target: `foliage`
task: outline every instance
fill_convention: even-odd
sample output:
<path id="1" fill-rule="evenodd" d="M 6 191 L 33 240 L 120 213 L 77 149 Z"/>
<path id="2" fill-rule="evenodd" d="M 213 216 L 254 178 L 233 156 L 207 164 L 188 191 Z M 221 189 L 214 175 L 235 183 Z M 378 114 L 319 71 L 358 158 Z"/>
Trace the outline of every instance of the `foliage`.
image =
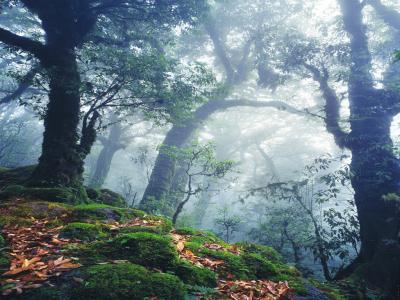
<path id="1" fill-rule="evenodd" d="M 276 202 L 276 206 L 267 207 L 263 215 L 264 220 L 258 223 L 258 227 L 252 229 L 250 233 L 253 238 L 260 242 L 273 245 L 284 254 L 287 243 L 297 265 L 301 266 L 301 250 L 308 249 L 312 250 L 316 260 L 320 261 L 327 279 L 331 278 L 328 263 L 329 259 L 336 257 L 342 260 L 342 267 L 350 262 L 351 253 L 358 254 L 359 240 L 359 227 L 352 201 L 341 203 L 341 211 L 331 205 L 335 204 L 338 208 L 343 190 L 352 192 L 348 182 L 351 175 L 347 166 L 332 171 L 333 166 L 338 160 L 325 156 L 314 160 L 312 164 L 306 166 L 300 179 L 296 181 L 272 183 L 265 187 L 252 189 L 250 195 L 260 194 Z M 344 159 L 340 157 L 339 162 Z"/>
<path id="2" fill-rule="evenodd" d="M 178 216 L 181 212 L 185 204 L 189 201 L 192 196 L 196 196 L 203 191 L 207 191 L 211 182 L 204 183 L 204 178 L 208 178 L 216 180 L 224 178 L 232 169 L 234 165 L 234 162 L 229 160 L 221 161 L 217 160 L 215 154 L 215 146 L 210 143 L 203 145 L 197 143 L 193 143 L 190 147 L 183 148 L 164 146 L 166 145 L 161 146 L 160 151 L 168 156 L 175 161 L 179 162 L 180 166 L 184 171 L 185 180 L 187 181 L 184 188 L 176 191 L 178 198 L 183 194 L 184 200 L 179 201 L 173 217 L 173 223 L 175 224 Z"/>
<path id="3" fill-rule="evenodd" d="M 237 215 L 234 215 L 230 214 L 229 209 L 226 205 L 224 207 L 218 210 L 216 220 L 215 218 L 214 222 L 220 229 L 220 233 L 223 237 L 225 241 L 229 243 L 231 238 L 235 232 L 239 230 L 239 226 L 242 221 L 241 217 Z"/>
<path id="4" fill-rule="evenodd" d="M 398 61 L 400 60 L 400 51 L 396 51 L 395 54 L 395 60 Z"/>

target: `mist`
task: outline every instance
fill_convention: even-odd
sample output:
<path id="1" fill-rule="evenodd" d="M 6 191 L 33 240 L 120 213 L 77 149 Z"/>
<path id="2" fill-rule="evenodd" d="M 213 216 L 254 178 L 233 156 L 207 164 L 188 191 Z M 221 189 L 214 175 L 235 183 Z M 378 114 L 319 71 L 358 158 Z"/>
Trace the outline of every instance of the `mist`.
<path id="1" fill-rule="evenodd" d="M 305 289 L 288 298 L 266 298 L 249 296 L 240 299 L 336 299 L 399 299 L 400 265 L 400 170 L 398 149 L 400 128 L 400 4 L 395 0 L 334 0 L 316 1 L 280 0 L 122 1 L 118 0 L 36 1 L 0 1 L 0 125 L 0 199 L 5 211 L 9 201 L 45 201 L 75 205 L 103 204 L 139 211 L 173 223 L 172 236 L 179 248 L 185 232 L 206 232 L 244 252 L 247 246 L 255 244 L 272 248 L 286 265 L 297 270 L 307 282 Z M 324 288 L 314 282 L 325 284 L 339 293 L 341 298 L 323 295 Z M 238 299 L 208 294 L 200 288 L 198 299 Z M 213 251 L 221 247 L 209 241 L 204 245 Z M 4 291 L 14 293 L 14 289 L 1 282 Z M 17 225 L 0 218 L 1 226 Z M 201 256 L 189 242 L 191 254 Z M 282 275 L 276 282 L 292 282 Z M 247 280 L 230 271 L 237 280 Z M 156 299 L 168 299 L 153 293 Z M 125 299 L 122 294 L 111 299 Z M 64 189 L 61 195 L 53 189 Z"/>

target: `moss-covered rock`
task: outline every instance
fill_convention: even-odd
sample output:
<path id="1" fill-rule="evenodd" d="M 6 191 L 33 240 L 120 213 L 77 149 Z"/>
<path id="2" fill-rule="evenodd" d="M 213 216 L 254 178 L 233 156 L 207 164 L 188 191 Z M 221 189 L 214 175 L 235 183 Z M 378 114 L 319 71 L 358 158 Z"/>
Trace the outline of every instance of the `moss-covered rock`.
<path id="1" fill-rule="evenodd" d="M 19 198 L 23 197 L 27 199 L 66 203 L 69 204 L 73 204 L 84 203 L 88 202 L 88 198 L 86 192 L 83 188 L 69 188 L 63 187 L 45 188 L 41 188 L 27 187 L 20 185 L 9 185 L 4 188 L 2 192 L 0 192 L 0 200 L 9 200 L 17 197 Z"/>
<path id="2" fill-rule="evenodd" d="M 94 220 L 103 221 L 122 221 L 130 219 L 137 217 L 144 217 L 145 213 L 141 211 L 134 209 L 124 209 L 103 204 L 92 203 L 90 204 L 84 204 L 75 206 L 72 213 L 72 217 L 74 221 L 85 222 L 89 222 Z"/>
<path id="3" fill-rule="evenodd" d="M 242 249 L 245 253 L 255 253 L 260 255 L 264 258 L 270 261 L 275 262 L 281 262 L 283 258 L 282 257 L 276 250 L 271 247 L 259 245 L 251 243 L 245 242 L 241 242 L 243 243 L 237 243 L 236 245 Z"/>
<path id="4" fill-rule="evenodd" d="M 123 196 L 119 194 L 108 189 L 97 189 L 86 187 L 86 191 L 90 200 L 96 203 L 108 205 L 116 207 L 126 207 L 127 203 Z"/>
<path id="5" fill-rule="evenodd" d="M 80 287 L 73 290 L 71 299 L 78 300 L 94 299 L 101 300 L 141 300 L 153 297 L 166 300 L 176 300 L 183 299 L 185 291 L 184 285 L 175 275 L 160 273 L 153 273 L 141 266 L 128 263 L 113 265 L 102 265 L 89 267 L 84 273 L 85 283 Z"/>
<path id="6" fill-rule="evenodd" d="M 201 267 L 196 266 L 191 263 L 184 261 L 180 261 L 174 269 L 174 274 L 178 276 L 184 283 L 195 286 L 211 287 L 215 287 L 217 284 L 216 280 L 217 274 L 212 271 L 208 269 Z"/>
<path id="7" fill-rule="evenodd" d="M 172 223 L 170 220 L 160 217 L 147 215 L 143 217 L 143 219 L 151 224 L 154 223 L 156 224 L 154 225 L 138 226 L 131 226 L 120 229 L 120 233 L 125 233 L 146 232 L 158 234 L 165 234 L 169 233 L 172 229 Z"/>
<path id="8" fill-rule="evenodd" d="M 102 263 L 107 261 L 111 259 L 109 254 L 113 251 L 110 248 L 110 242 L 104 241 L 92 241 L 94 242 L 76 243 L 68 244 L 63 247 L 63 253 L 65 256 L 74 257 L 78 258 L 80 263 L 84 265 L 92 265 L 98 263 Z"/>
<path id="9" fill-rule="evenodd" d="M 241 255 L 241 258 L 251 273 L 255 275 L 258 278 L 270 278 L 270 277 L 278 274 L 278 268 L 273 262 L 269 261 L 264 257 L 257 253 L 245 253 Z"/>
<path id="10" fill-rule="evenodd" d="M 112 242 L 113 256 L 117 259 L 126 259 L 130 261 L 147 267 L 165 270 L 172 269 L 176 264 L 178 260 L 177 252 L 175 248 L 172 244 L 172 240 L 167 236 L 165 236 L 144 232 L 125 234 L 118 237 Z"/>
<path id="11" fill-rule="evenodd" d="M 185 236 L 185 249 L 190 250 L 197 256 L 223 261 L 222 265 L 213 271 L 180 259 L 170 234 L 172 227 L 171 221 L 162 217 L 149 215 L 136 209 L 122 208 L 96 203 L 81 204 L 76 206 L 55 202 L 19 200 L 1 203 L 0 225 L 20 225 L 31 224 L 34 220 L 46 218 L 48 222 L 46 226 L 64 226 L 60 233 L 61 237 L 81 239 L 81 242 L 62 245 L 61 255 L 68 257 L 76 257 L 83 267 L 52 280 L 56 288 L 44 287 L 34 290 L 28 290 L 15 299 L 19 300 L 34 299 L 68 300 L 97 299 L 142 299 L 154 297 L 158 299 L 182 299 L 184 291 L 184 284 L 186 284 L 189 292 L 200 291 L 213 291 L 217 276 L 222 279 L 233 278 L 245 280 L 264 279 L 275 281 L 288 281 L 290 287 L 301 295 L 306 294 L 310 289 L 306 288 L 300 273 L 294 268 L 283 263 L 279 254 L 273 248 L 246 243 L 240 243 L 233 246 L 223 241 L 210 232 L 205 232 L 189 228 L 181 228 L 171 232 Z M 9 265 L 8 253 L 0 253 L 0 269 L 7 269 Z M 72 279 L 76 276 L 85 280 L 83 284 Z M 164 272 L 159 274 L 152 272 L 156 270 Z M 114 264 L 125 260 L 125 264 Z M 13 190 L 17 191 L 21 189 L 14 186 Z M 116 220 L 121 225 L 119 229 Z M 0 249 L 2 241 L 0 236 Z"/>
<path id="12" fill-rule="evenodd" d="M 101 189 L 100 192 L 100 196 L 98 197 L 96 202 L 108 205 L 119 207 L 126 207 L 127 203 L 123 196 L 117 193 L 107 189 Z"/>
<path id="13" fill-rule="evenodd" d="M 73 222 L 75 223 L 70 223 L 64 227 L 60 233 L 60 237 L 65 238 L 71 238 L 78 239 L 84 241 L 92 241 L 98 239 L 102 239 L 108 236 L 104 231 L 104 227 L 98 224 L 83 223 L 77 222 Z"/>
<path id="14" fill-rule="evenodd" d="M 88 187 L 85 187 L 86 191 L 87 194 L 89 199 L 94 202 L 96 202 L 97 199 L 101 196 L 101 192 L 100 189 Z"/>

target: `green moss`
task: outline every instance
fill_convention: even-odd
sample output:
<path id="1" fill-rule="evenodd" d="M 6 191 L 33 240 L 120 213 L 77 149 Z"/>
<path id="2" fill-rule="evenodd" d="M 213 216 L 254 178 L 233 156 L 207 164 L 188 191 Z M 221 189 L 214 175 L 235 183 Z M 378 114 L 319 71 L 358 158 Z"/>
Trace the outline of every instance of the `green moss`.
<path id="1" fill-rule="evenodd" d="M 108 254 L 111 252 L 110 243 L 103 241 L 95 241 L 93 242 L 79 243 L 66 245 L 62 250 L 64 255 L 71 257 L 75 257 L 79 258 L 80 263 L 84 265 L 89 265 L 107 261 L 109 258 Z"/>
<path id="2" fill-rule="evenodd" d="M 0 226 L 9 225 L 28 225 L 32 224 L 32 217 L 39 219 L 45 218 L 49 217 L 54 219 L 46 225 L 51 226 L 55 226 L 60 225 L 60 221 L 59 217 L 68 215 L 71 211 L 71 207 L 65 204 L 51 202 L 37 201 L 30 201 L 28 202 L 8 202 L 1 207 L 6 211 L 0 217 Z"/>
<path id="3" fill-rule="evenodd" d="M 100 197 L 101 193 L 101 191 L 100 190 L 95 188 L 85 187 L 87 195 L 88 195 L 89 199 L 93 201 L 93 202 L 97 202 L 94 200 L 96 200 Z"/>
<path id="4" fill-rule="evenodd" d="M 169 233 L 172 229 L 172 222 L 169 220 L 161 217 L 151 216 L 146 215 L 142 218 L 147 221 L 157 221 L 162 222 L 158 225 L 150 226 L 133 226 L 122 228 L 120 231 L 121 234 L 128 233 L 142 232 L 146 232 L 160 234 L 165 234 Z"/>
<path id="5" fill-rule="evenodd" d="M 193 253 L 200 254 L 201 250 L 205 247 L 202 246 L 202 244 L 194 242 L 186 242 L 185 245 L 185 249 L 192 251 Z"/>
<path id="6" fill-rule="evenodd" d="M 219 238 L 213 233 L 209 231 L 202 231 L 191 228 L 189 228 L 183 227 L 185 228 L 180 228 L 175 230 L 176 233 L 182 235 L 189 235 L 188 242 L 192 242 L 202 244 L 208 243 L 213 244 L 218 244 L 225 247 L 229 247 L 230 245 L 226 243 L 226 242 Z"/>
<path id="7" fill-rule="evenodd" d="M 0 194 L 1 198 L 4 199 L 10 198 L 12 197 L 16 197 L 20 195 L 21 195 L 25 188 L 24 186 L 18 185 L 10 185 L 6 187 L 5 188 Z"/>
<path id="8" fill-rule="evenodd" d="M 67 238 L 73 238 L 85 241 L 92 241 L 97 239 L 101 239 L 107 237 L 108 235 L 102 230 L 105 228 L 97 224 L 82 223 L 76 222 L 75 223 L 71 223 L 64 227 L 60 233 L 60 237 Z"/>
<path id="9" fill-rule="evenodd" d="M 126 207 L 127 203 L 123 196 L 117 193 L 107 189 L 102 189 L 101 188 L 99 197 L 96 200 L 96 202 L 118 207 Z"/>
<path id="10" fill-rule="evenodd" d="M 123 234 L 141 232 L 145 232 L 159 234 L 165 233 L 162 228 L 159 227 L 161 226 L 133 226 L 131 227 L 127 227 L 120 230 L 120 233 Z"/>
<path id="11" fill-rule="evenodd" d="M 117 193 L 107 189 L 98 189 L 94 188 L 86 187 L 86 192 L 88 195 L 89 199 L 93 202 L 112 206 L 117 207 L 126 207 L 127 205 L 126 201 L 123 196 Z"/>
<path id="12" fill-rule="evenodd" d="M 3 270 L 8 269 L 8 268 L 10 261 L 8 256 L 6 256 L 6 252 L 4 251 L 7 249 L 2 249 L 4 250 L 0 250 L 0 270 Z M 6 246 L 6 242 L 2 235 L 0 233 L 0 248 L 2 248 Z"/>
<path id="13" fill-rule="evenodd" d="M 211 250 L 206 248 L 202 248 L 199 253 L 203 255 L 224 261 L 224 271 L 234 276 L 238 279 L 248 279 L 252 277 L 250 271 L 245 263 L 241 258 L 241 257 L 236 255 L 229 252 Z"/>
<path id="14" fill-rule="evenodd" d="M 248 279 L 255 276 L 251 276 L 251 273 L 245 262 L 243 261 L 241 257 L 232 253 L 225 251 L 220 251 L 212 250 L 205 248 L 202 244 L 195 242 L 185 242 L 185 248 L 191 251 L 197 255 L 203 257 L 205 256 L 219 260 L 224 260 L 224 270 L 221 270 L 221 272 L 230 274 L 234 276 L 239 279 Z"/>
<path id="15" fill-rule="evenodd" d="M 137 217 L 141 217 L 145 216 L 145 213 L 141 211 L 133 209 L 124 209 L 103 204 L 93 203 L 89 204 L 84 204 L 75 206 L 73 212 L 73 221 L 109 220 L 118 221 L 122 221 L 130 219 Z"/>
<path id="16" fill-rule="evenodd" d="M 10 170 L 8 168 L 0 167 L 0 174 L 5 172 Z"/>
<path id="17" fill-rule="evenodd" d="M 173 268 L 178 260 L 177 252 L 169 237 L 150 233 L 139 232 L 137 233 L 124 234 L 118 237 L 112 242 L 113 256 L 117 259 L 126 259 L 138 264 L 157 269 L 166 270 Z"/>
<path id="18" fill-rule="evenodd" d="M 54 202 L 58 202 L 71 204 L 84 203 L 88 201 L 85 189 L 75 188 L 56 187 L 52 188 L 39 188 L 25 187 L 21 185 L 8 185 L 0 194 L 0 199 L 6 200 L 11 199 L 17 197 L 23 197 L 36 200 L 42 200 Z"/>
<path id="19" fill-rule="evenodd" d="M 18 217 L 11 215 L 1 215 L 0 218 L 0 227 L 12 225 L 18 225 L 22 226 L 26 225 L 28 226 L 32 224 L 32 220 L 28 218 Z"/>
<path id="20" fill-rule="evenodd" d="M 319 282 L 316 280 L 310 280 L 310 282 L 322 292 L 330 298 L 330 299 L 335 300 L 344 300 L 348 299 L 348 298 L 341 294 L 341 292 L 331 284 L 327 284 Z M 352 290 L 355 292 L 357 289 L 353 287 L 352 286 Z M 363 299 L 363 296 L 361 295 L 357 295 L 361 298 L 358 299 Z"/>
<path id="21" fill-rule="evenodd" d="M 19 300 L 58 300 L 62 299 L 61 294 L 61 292 L 55 287 L 41 287 L 41 288 L 25 290 L 23 294 L 12 299 Z"/>
<path id="22" fill-rule="evenodd" d="M 209 287 L 214 287 L 217 285 L 216 280 L 216 274 L 210 270 L 205 268 L 196 266 L 186 261 L 180 261 L 174 269 L 174 274 L 178 276 L 184 283 L 194 286 L 196 285 L 200 286 Z"/>
<path id="23" fill-rule="evenodd" d="M 270 261 L 275 262 L 281 262 L 282 258 L 280 254 L 274 249 L 270 247 L 266 246 L 258 245 L 246 242 L 241 242 L 243 243 L 237 243 L 236 245 L 241 248 L 244 252 L 249 253 L 253 253 L 261 255 L 264 258 Z"/>
<path id="24" fill-rule="evenodd" d="M 170 300 L 178 300 L 184 298 L 184 285 L 177 277 L 169 274 L 157 273 L 152 273 L 140 266 L 127 263 L 114 265 L 101 265 L 91 267 L 84 271 L 85 283 L 80 287 L 73 290 L 71 299 L 80 300 L 92 299 L 103 300 L 141 300 L 152 297 L 159 299 Z"/>
<path id="25" fill-rule="evenodd" d="M 0 254 L 0 269 L 8 269 L 9 263 L 10 265 L 10 260 L 6 257 Z"/>
<path id="26" fill-rule="evenodd" d="M 259 254 L 257 253 L 242 253 L 241 258 L 246 265 L 249 270 L 255 277 L 259 278 L 263 278 L 267 279 L 274 275 L 277 275 L 278 271 L 277 269 L 278 269 L 276 265 Z"/>
<path id="27" fill-rule="evenodd" d="M 280 273 L 267 279 L 276 282 L 284 281 L 288 282 L 290 288 L 294 290 L 296 294 L 301 295 L 307 295 L 307 289 L 305 286 L 304 280 L 302 277 L 292 276 L 283 273 Z"/>

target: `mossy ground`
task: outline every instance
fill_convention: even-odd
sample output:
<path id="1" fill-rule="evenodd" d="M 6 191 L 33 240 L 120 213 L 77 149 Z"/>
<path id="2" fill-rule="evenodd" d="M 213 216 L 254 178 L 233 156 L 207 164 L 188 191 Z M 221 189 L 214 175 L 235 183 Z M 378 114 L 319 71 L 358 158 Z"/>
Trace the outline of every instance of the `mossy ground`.
<path id="1" fill-rule="evenodd" d="M 212 294 L 219 278 L 230 278 L 247 280 L 258 279 L 266 279 L 274 281 L 288 281 L 290 286 L 299 294 L 306 294 L 303 278 L 297 270 L 284 264 L 280 256 L 271 248 L 245 243 L 233 245 L 227 244 L 212 233 L 185 228 L 175 230 L 174 234 L 185 236 L 185 248 L 202 257 L 208 257 L 224 261 L 224 268 L 213 271 L 180 258 L 177 248 L 173 242 L 171 230 L 172 226 L 170 221 L 161 217 L 148 215 L 140 210 L 116 207 L 104 204 L 91 203 L 74 206 L 69 204 L 40 201 L 25 201 L 21 200 L 0 204 L 0 226 L 29 224 L 35 219 L 48 219 L 47 227 L 55 227 L 62 226 L 60 237 L 73 239 L 74 242 L 63 246 L 60 255 L 76 258 L 82 267 L 50 281 L 53 287 L 47 286 L 25 292 L 19 296 L 12 296 L 19 300 L 34 299 L 66 300 L 99 299 L 143 299 L 155 297 L 159 299 L 179 299 L 190 298 L 191 293 L 200 291 L 211 294 L 210 299 L 222 299 Z M 0 269 L 9 265 L 9 258 L 0 252 Z M 141 220 L 142 225 L 122 226 L 116 229 L 116 224 L 129 224 L 129 220 Z M 221 249 L 211 249 L 206 246 L 211 244 L 219 245 Z M 6 242 L 0 238 L 0 246 Z M 237 251 L 227 251 L 227 249 L 236 249 Z"/>

